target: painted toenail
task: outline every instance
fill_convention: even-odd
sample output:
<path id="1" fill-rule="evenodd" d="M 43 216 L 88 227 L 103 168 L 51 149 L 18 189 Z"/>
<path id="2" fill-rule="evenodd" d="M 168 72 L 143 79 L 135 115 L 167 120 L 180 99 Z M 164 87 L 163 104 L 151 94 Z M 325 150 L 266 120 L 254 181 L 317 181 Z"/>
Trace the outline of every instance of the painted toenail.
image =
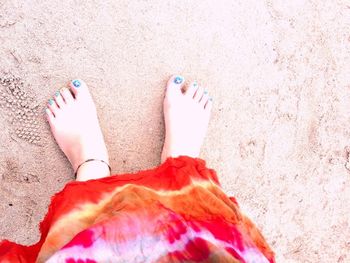
<path id="1" fill-rule="evenodd" d="M 60 92 L 58 91 L 57 92 L 56 90 L 55 95 L 57 98 L 60 94 Z"/>
<path id="2" fill-rule="evenodd" d="M 208 94 L 208 91 L 206 90 L 205 89 L 204 94 Z"/>
<path id="3" fill-rule="evenodd" d="M 183 82 L 183 78 L 181 76 L 177 76 L 176 78 L 175 76 L 174 83 L 177 84 L 181 84 Z"/>
<path id="4" fill-rule="evenodd" d="M 72 83 L 74 86 L 75 87 L 77 88 L 81 86 L 81 82 L 78 80 L 73 80 Z"/>
<path id="5" fill-rule="evenodd" d="M 53 105 L 54 101 L 53 99 L 49 99 L 48 103 L 51 105 Z"/>
<path id="6" fill-rule="evenodd" d="M 198 86 L 197 82 L 194 82 L 193 85 L 194 87 Z"/>

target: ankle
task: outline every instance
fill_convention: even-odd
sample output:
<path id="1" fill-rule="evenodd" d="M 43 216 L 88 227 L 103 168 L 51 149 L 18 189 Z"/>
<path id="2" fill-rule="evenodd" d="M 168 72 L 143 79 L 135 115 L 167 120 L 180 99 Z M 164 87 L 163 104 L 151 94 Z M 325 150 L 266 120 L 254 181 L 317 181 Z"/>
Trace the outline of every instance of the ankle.
<path id="1" fill-rule="evenodd" d="M 169 146 L 166 143 L 163 147 L 163 150 L 161 156 L 161 163 L 163 163 L 165 162 L 167 158 L 176 158 L 180 156 L 186 156 L 194 158 L 198 158 L 200 154 L 200 149 L 188 149 L 184 147 L 183 149 L 179 148 L 180 149 L 174 149 Z"/>
<path id="2" fill-rule="evenodd" d="M 111 174 L 109 168 L 109 166 L 105 163 L 98 161 L 90 161 L 92 162 L 87 162 L 82 164 L 80 168 L 78 169 L 76 179 L 78 181 L 86 181 L 92 179 L 97 179 L 110 176 Z"/>

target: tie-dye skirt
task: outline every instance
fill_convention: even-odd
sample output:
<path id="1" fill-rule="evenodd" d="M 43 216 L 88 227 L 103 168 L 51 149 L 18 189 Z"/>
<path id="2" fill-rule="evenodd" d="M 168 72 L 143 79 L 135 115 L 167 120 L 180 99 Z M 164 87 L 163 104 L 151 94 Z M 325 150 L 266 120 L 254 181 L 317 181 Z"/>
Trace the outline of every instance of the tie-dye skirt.
<path id="1" fill-rule="evenodd" d="M 0 244 L 0 262 L 64 262 L 69 263 L 116 262 L 233 262 L 275 262 L 274 254 L 255 225 L 241 212 L 234 197 L 227 197 L 220 187 L 215 171 L 207 168 L 203 159 L 182 156 L 177 158 L 169 158 L 157 168 L 132 174 L 117 175 L 85 182 L 69 182 L 64 189 L 53 197 L 46 216 L 40 225 L 41 237 L 37 244 L 30 246 L 24 246 L 4 240 Z"/>

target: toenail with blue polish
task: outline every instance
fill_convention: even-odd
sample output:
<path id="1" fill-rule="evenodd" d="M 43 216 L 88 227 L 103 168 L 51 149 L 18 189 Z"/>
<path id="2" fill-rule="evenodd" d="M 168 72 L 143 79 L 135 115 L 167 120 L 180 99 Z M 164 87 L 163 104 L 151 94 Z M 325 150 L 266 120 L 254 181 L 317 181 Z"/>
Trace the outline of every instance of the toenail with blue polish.
<path id="1" fill-rule="evenodd" d="M 174 83 L 177 84 L 181 84 L 183 82 L 183 78 L 181 76 L 177 76 L 176 78 L 175 76 Z"/>
<path id="2" fill-rule="evenodd" d="M 77 88 L 81 86 L 81 82 L 78 80 L 73 80 L 72 82 L 73 86 Z"/>
<path id="3" fill-rule="evenodd" d="M 194 82 L 193 85 L 194 87 L 198 86 L 197 82 Z"/>
<path id="4" fill-rule="evenodd" d="M 53 99 L 49 99 L 48 103 L 51 105 L 53 105 L 54 102 Z"/>
<path id="5" fill-rule="evenodd" d="M 60 92 L 58 91 L 57 92 L 56 90 L 55 95 L 57 98 L 60 94 Z"/>

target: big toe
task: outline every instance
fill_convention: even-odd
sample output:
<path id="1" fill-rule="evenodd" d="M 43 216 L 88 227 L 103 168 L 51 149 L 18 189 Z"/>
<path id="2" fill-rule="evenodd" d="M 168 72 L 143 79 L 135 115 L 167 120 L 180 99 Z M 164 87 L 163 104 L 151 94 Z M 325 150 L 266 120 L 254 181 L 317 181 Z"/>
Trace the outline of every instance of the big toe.
<path id="1" fill-rule="evenodd" d="M 74 95 L 75 99 L 79 99 L 79 97 L 86 97 L 90 96 L 90 94 L 87 85 L 83 80 L 79 79 L 75 79 L 70 82 L 69 81 L 69 86 Z"/>
<path id="2" fill-rule="evenodd" d="M 166 97 L 170 97 L 177 96 L 182 94 L 182 89 L 184 84 L 185 78 L 179 75 L 174 75 L 168 80 L 166 90 Z"/>

